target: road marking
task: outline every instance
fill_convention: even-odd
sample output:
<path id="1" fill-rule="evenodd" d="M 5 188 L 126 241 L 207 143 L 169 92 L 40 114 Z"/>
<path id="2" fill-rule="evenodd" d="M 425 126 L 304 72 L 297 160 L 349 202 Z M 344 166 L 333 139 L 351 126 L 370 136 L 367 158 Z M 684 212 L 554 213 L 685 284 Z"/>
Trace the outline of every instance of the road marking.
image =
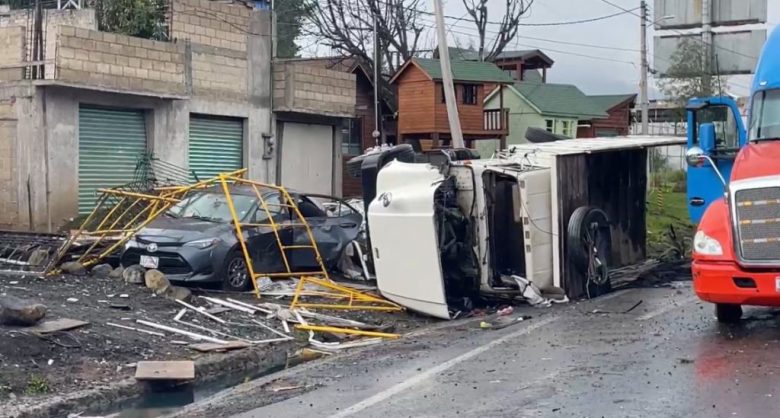
<path id="1" fill-rule="evenodd" d="M 338 413 L 332 415 L 328 418 L 339 418 L 346 417 L 364 410 L 427 380 L 457 365 L 493 348 L 511 339 L 530 333 L 539 328 L 549 324 L 557 319 L 557 317 L 549 317 L 527 327 L 504 336 L 447 361 L 414 376 L 387 389 L 361 401 Z"/>
<path id="2" fill-rule="evenodd" d="M 671 303 L 662 307 L 644 314 L 635 319 L 641 321 L 648 320 L 678 308 L 693 301 L 697 300 L 697 296 L 690 296 L 677 303 Z"/>

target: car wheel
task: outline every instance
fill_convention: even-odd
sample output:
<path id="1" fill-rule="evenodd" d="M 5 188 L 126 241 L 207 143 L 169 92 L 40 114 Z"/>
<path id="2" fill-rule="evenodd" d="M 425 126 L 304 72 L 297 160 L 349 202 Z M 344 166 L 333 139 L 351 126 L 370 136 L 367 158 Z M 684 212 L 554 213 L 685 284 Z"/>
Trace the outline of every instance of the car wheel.
<path id="1" fill-rule="evenodd" d="M 223 277 L 223 289 L 233 291 L 245 291 L 250 287 L 251 283 L 244 256 L 240 251 L 234 251 L 226 259 Z"/>
<path id="2" fill-rule="evenodd" d="M 740 321 L 743 313 L 741 305 L 731 304 L 716 304 L 716 316 L 718 321 L 722 323 L 735 323 Z"/>

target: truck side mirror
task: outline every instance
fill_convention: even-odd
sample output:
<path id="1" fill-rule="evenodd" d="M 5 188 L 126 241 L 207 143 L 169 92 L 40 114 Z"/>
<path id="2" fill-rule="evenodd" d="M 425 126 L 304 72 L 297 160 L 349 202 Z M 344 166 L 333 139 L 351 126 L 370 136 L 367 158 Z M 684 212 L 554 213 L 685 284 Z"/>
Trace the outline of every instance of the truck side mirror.
<path id="1" fill-rule="evenodd" d="M 725 188 L 727 184 L 717 165 L 707 153 L 701 147 L 693 146 L 686 153 L 686 160 L 689 166 L 693 168 L 703 167 L 705 163 L 709 163 L 711 169 L 713 169 L 724 187 Z"/>
<path id="2" fill-rule="evenodd" d="M 716 142 L 715 127 L 713 123 L 702 123 L 699 127 L 699 143 L 703 152 L 709 155 L 715 150 L 716 146 Z"/>

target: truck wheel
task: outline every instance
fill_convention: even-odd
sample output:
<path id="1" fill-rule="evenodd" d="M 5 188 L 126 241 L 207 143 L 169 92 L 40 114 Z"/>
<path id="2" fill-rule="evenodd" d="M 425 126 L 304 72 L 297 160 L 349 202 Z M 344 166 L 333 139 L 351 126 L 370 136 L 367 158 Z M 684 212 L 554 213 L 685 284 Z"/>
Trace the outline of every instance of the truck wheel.
<path id="1" fill-rule="evenodd" d="M 608 217 L 605 212 L 595 207 L 584 206 L 576 209 L 572 214 L 568 222 L 566 244 L 569 261 L 584 277 L 586 281 L 584 290 L 590 298 L 607 293 L 612 289 L 609 275 L 611 251 L 611 231 Z"/>
<path id="2" fill-rule="evenodd" d="M 716 316 L 718 321 L 722 323 L 735 323 L 740 321 L 743 313 L 741 305 L 731 304 L 716 304 Z"/>

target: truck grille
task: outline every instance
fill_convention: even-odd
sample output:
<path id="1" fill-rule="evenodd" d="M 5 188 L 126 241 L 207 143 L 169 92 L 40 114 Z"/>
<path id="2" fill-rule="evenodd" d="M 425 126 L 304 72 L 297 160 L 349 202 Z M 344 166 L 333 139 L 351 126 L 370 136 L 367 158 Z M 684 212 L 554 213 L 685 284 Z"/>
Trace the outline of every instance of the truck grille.
<path id="1" fill-rule="evenodd" d="M 737 191 L 735 195 L 737 229 L 741 258 L 747 261 L 769 261 L 780 260 L 780 187 L 767 187 L 742 190 Z"/>

